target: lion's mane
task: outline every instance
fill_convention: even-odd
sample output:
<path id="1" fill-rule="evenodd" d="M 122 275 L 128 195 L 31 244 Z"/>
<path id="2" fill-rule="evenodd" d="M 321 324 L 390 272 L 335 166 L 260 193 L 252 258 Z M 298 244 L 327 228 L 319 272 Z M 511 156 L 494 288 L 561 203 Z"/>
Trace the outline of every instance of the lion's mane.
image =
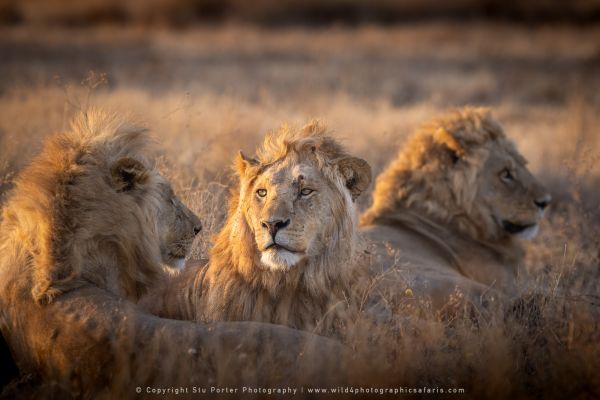
<path id="1" fill-rule="evenodd" d="M 22 265 L 31 270 L 32 294 L 36 302 L 47 303 L 59 294 L 89 282 L 127 298 L 138 299 L 162 268 L 156 227 L 146 223 L 153 220 L 148 214 L 158 206 L 158 195 L 155 180 L 158 174 L 153 173 L 151 166 L 143 155 L 149 141 L 145 129 L 131 124 L 110 113 L 92 109 L 77 116 L 68 132 L 55 135 L 48 140 L 43 150 L 19 175 L 15 182 L 15 186 L 4 208 L 1 229 L 0 253 L 4 263 Z M 144 190 L 125 196 L 120 192 L 126 190 L 132 179 L 127 168 L 114 169 L 118 161 L 145 165 L 145 171 L 135 177 L 135 184 L 143 186 Z M 115 189 L 114 182 L 122 182 L 123 187 Z"/>
<path id="2" fill-rule="evenodd" d="M 267 136 L 257 154 L 258 164 L 254 166 L 252 171 L 241 174 L 241 184 L 232 190 L 228 217 L 225 226 L 216 237 L 214 246 L 210 254 L 209 266 L 200 273 L 204 275 L 195 282 L 196 293 L 191 294 L 195 301 L 196 319 L 211 320 L 254 320 L 277 323 L 299 328 L 314 328 L 334 303 L 342 298 L 344 289 L 353 274 L 350 265 L 358 244 L 357 223 L 353 199 L 366 187 L 347 187 L 344 173 L 333 161 L 349 156 L 342 146 L 329 136 L 325 127 L 318 123 L 311 123 L 300 130 L 285 125 L 279 130 Z M 310 152 L 316 156 L 318 168 L 336 191 L 336 197 L 329 200 L 333 203 L 333 218 L 324 218 L 323 221 L 333 221 L 333 226 L 327 227 L 331 238 L 322 254 L 308 260 L 307 264 L 284 273 L 262 269 L 258 265 L 259 256 L 252 231 L 243 214 L 246 187 L 264 168 L 295 153 Z M 356 182 L 370 182 L 370 169 L 368 180 L 356 178 Z M 243 169 L 242 160 L 238 159 L 237 170 Z"/>
<path id="3" fill-rule="evenodd" d="M 450 227 L 477 240 L 496 240 L 493 227 L 483 223 L 487 219 L 481 217 L 487 213 L 486 205 L 476 201 L 478 186 L 477 179 L 490 150 L 485 144 L 494 141 L 494 148 L 503 149 L 519 160 L 523 159 L 511 141 L 507 138 L 501 125 L 493 118 L 489 109 L 483 108 L 466 107 L 423 124 L 410 138 L 394 160 L 377 178 L 373 194 L 373 205 L 361 216 L 361 225 L 369 225 L 379 218 L 392 217 L 409 209 L 436 222 Z M 456 161 L 456 157 L 462 157 L 467 173 L 451 175 L 451 164 Z"/>

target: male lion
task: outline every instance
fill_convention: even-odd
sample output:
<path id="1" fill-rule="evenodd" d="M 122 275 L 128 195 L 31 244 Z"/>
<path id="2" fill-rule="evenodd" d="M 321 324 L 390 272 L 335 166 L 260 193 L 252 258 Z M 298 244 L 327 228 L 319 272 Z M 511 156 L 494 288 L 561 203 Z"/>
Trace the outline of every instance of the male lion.
<path id="1" fill-rule="evenodd" d="M 197 385 L 209 382 L 263 383 L 306 382 L 315 377 L 310 373 L 335 375 L 333 370 L 325 366 L 322 354 L 341 355 L 337 344 L 287 329 L 256 323 L 199 324 L 160 319 L 143 312 L 129 300 L 137 300 L 163 273 L 161 264 L 180 265 L 200 227 L 200 222 L 173 194 L 167 181 L 154 170 L 144 156 L 147 139 L 145 131 L 109 114 L 92 110 L 77 116 L 69 132 L 51 137 L 44 149 L 17 178 L 15 187 L 6 203 L 0 228 L 0 329 L 21 371 L 38 377 L 42 383 L 80 397 L 102 394 L 108 397 L 132 397 L 136 386 Z M 289 376 L 299 362 L 306 376 Z M 265 368 L 270 365 L 279 370 L 275 375 Z M 264 371 L 264 376 L 254 376 L 251 371 Z"/>
<path id="2" fill-rule="evenodd" d="M 477 297 L 491 287 L 505 293 L 514 293 L 516 289 L 516 276 L 523 259 L 523 251 L 518 239 L 531 239 L 536 236 L 541 218 L 551 199 L 547 191 L 527 169 L 525 161 L 488 109 L 466 107 L 423 125 L 408 141 L 397 157 L 377 179 L 371 208 L 361 217 L 362 231 L 375 242 L 386 243 L 397 250 L 401 268 L 406 270 L 414 292 L 429 295 L 439 305 L 443 304 L 456 287 Z"/>
<path id="3" fill-rule="evenodd" d="M 202 268 L 189 268 L 168 284 L 161 297 L 153 294 L 146 305 L 155 313 L 169 317 L 204 321 L 227 320 L 249 320 L 271 322 L 304 329 L 314 328 L 335 300 L 339 300 L 352 274 L 351 264 L 357 247 L 357 224 L 355 199 L 370 185 L 371 169 L 367 161 L 348 155 L 334 139 L 328 136 L 325 127 L 314 121 L 298 131 L 285 125 L 278 131 L 267 136 L 255 159 L 246 157 L 241 152 L 235 163 L 240 185 L 232 191 L 229 213 L 225 226 L 217 236 L 208 265 Z"/>
<path id="4" fill-rule="evenodd" d="M 137 300 L 157 278 L 165 264 L 175 267 L 181 265 L 201 227 L 200 220 L 175 197 L 170 185 L 142 156 L 148 138 L 144 129 L 130 125 L 113 115 L 92 110 L 75 118 L 71 131 L 54 137 L 49 141 L 40 155 L 20 175 L 3 211 L 1 253 L 19 256 L 9 262 L 30 266 L 33 280 L 32 295 L 39 303 L 47 303 L 60 294 L 89 282 L 127 299 Z"/>

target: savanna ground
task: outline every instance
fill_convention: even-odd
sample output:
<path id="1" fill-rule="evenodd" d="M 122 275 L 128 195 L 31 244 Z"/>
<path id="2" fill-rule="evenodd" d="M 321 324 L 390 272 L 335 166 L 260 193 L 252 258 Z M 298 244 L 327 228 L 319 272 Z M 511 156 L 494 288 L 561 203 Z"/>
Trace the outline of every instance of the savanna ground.
<path id="1" fill-rule="evenodd" d="M 549 187 L 554 199 L 539 237 L 528 245 L 528 269 L 538 278 L 537 288 L 548 295 L 528 298 L 509 312 L 501 310 L 483 315 L 461 314 L 446 320 L 420 308 L 418 323 L 409 297 L 394 308 L 395 327 L 375 329 L 365 321 L 348 321 L 349 340 L 381 386 L 463 387 L 469 397 L 562 398 L 594 398 L 600 395 L 600 138 L 600 26 L 539 25 L 532 26 L 478 22 L 425 22 L 388 27 L 268 28 L 229 25 L 182 30 L 112 27 L 46 29 L 22 26 L 0 27 L 0 200 L 6 193 L 16 172 L 40 149 L 45 135 L 67 128 L 72 113 L 93 105 L 133 114 L 150 128 L 158 138 L 161 168 L 187 203 L 201 217 L 205 229 L 191 257 L 205 258 L 212 234 L 218 231 L 224 219 L 232 156 L 240 149 L 251 155 L 264 134 L 286 121 L 297 125 L 315 117 L 322 119 L 352 152 L 368 160 L 377 174 L 391 159 L 408 134 L 422 122 L 450 108 L 468 104 L 491 106 L 538 176 Z"/>

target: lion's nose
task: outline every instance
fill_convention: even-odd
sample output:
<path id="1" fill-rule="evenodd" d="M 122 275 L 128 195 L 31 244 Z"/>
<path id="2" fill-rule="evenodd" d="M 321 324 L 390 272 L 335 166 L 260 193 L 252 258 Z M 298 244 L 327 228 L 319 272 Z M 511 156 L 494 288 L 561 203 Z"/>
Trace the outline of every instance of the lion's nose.
<path id="1" fill-rule="evenodd" d="M 274 238 L 277 232 L 282 229 L 288 226 L 290 222 L 290 219 L 289 219 L 285 221 L 281 220 L 263 221 L 262 220 L 261 225 L 262 227 L 268 230 L 269 234 Z"/>
<path id="2" fill-rule="evenodd" d="M 202 227 L 200 223 L 199 222 L 196 226 L 195 225 L 193 229 L 194 231 L 194 235 L 198 235 L 202 229 Z"/>
<path id="3" fill-rule="evenodd" d="M 544 209 L 551 203 L 551 195 L 547 194 L 542 197 L 534 201 L 537 206 L 541 209 L 543 210 Z"/>

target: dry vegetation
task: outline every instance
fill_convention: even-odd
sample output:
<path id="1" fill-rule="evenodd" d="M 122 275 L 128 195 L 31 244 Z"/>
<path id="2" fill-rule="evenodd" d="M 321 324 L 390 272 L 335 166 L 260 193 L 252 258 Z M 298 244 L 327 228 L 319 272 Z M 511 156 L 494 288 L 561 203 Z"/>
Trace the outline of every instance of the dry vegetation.
<path id="1" fill-rule="evenodd" d="M 183 32 L 99 27 L 92 30 L 52 30 L 18 27 L 0 29 L 0 198 L 10 187 L 11 178 L 40 148 L 44 135 L 65 128 L 72 113 L 91 104 L 135 114 L 156 132 L 161 149 L 161 167 L 190 207 L 200 215 L 205 229 L 192 258 L 206 257 L 210 238 L 223 224 L 232 157 L 239 148 L 250 154 L 264 133 L 285 121 L 300 123 L 312 117 L 322 117 L 354 153 L 369 160 L 377 174 L 391 158 L 406 136 L 422 121 L 450 107 L 472 104 L 491 105 L 535 171 L 551 190 L 555 200 L 539 236 L 529 247 L 527 268 L 536 278 L 536 286 L 525 288 L 523 300 L 512 307 L 474 315 L 469 310 L 444 320 L 406 298 L 390 306 L 394 323 L 374 327 L 366 317 L 347 320 L 347 340 L 368 372 L 363 383 L 378 387 L 413 386 L 463 387 L 471 398 L 592 398 L 600 396 L 600 135 L 600 29 L 596 27 L 574 28 L 555 26 L 531 28 L 505 25 L 436 23 L 384 28 L 373 27 L 308 30 L 292 28 L 273 30 L 238 27 L 207 28 Z"/>

